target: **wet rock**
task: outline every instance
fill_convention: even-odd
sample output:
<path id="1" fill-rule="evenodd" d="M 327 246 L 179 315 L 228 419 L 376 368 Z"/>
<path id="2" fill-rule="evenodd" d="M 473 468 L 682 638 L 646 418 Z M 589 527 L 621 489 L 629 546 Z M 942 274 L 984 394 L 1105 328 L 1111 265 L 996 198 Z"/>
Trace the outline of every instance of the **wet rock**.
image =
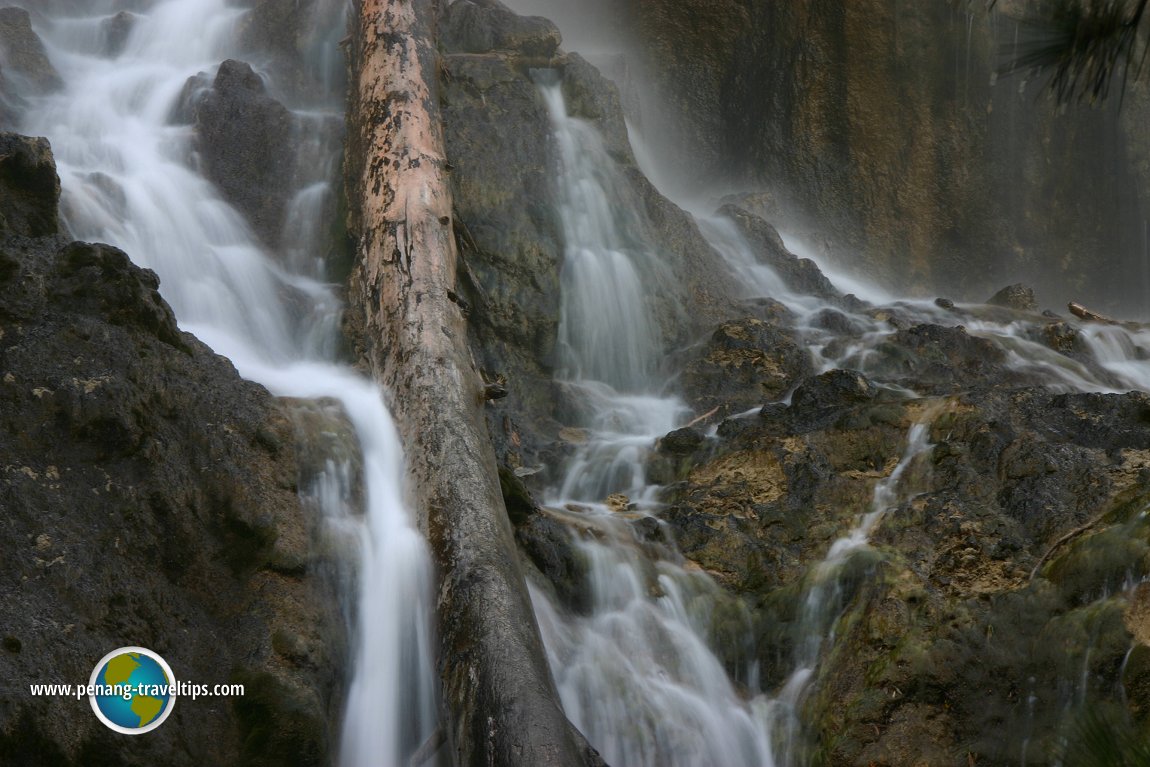
<path id="1" fill-rule="evenodd" d="M 772 268 L 789 288 L 797 293 L 815 296 L 830 301 L 842 302 L 843 296 L 820 271 L 815 263 L 809 259 L 799 258 L 787 251 L 776 229 L 768 223 L 738 206 L 726 204 L 717 212 L 733 220 L 759 256 L 761 262 Z"/>
<path id="2" fill-rule="evenodd" d="M 562 89 L 569 114 L 591 121 L 595 124 L 610 154 L 624 165 L 634 165 L 634 159 L 621 105 L 621 96 L 615 83 L 605 79 L 598 69 L 577 53 L 569 53 L 562 62 Z"/>
<path id="3" fill-rule="evenodd" d="M 1059 321 L 1043 325 L 1038 336 L 1040 341 L 1052 349 L 1067 356 L 1078 357 L 1089 354 L 1089 346 L 1077 327 L 1067 322 Z"/>
<path id="4" fill-rule="evenodd" d="M 245 59 L 274 74 L 275 93 L 281 93 L 292 103 L 324 103 L 341 84 L 340 80 L 345 74 L 337 47 L 347 35 L 347 23 L 342 0 L 254 0 L 244 4 L 251 9 L 239 19 L 235 31 L 238 48 Z"/>
<path id="5" fill-rule="evenodd" d="M 840 335 L 859 335 L 865 330 L 865 326 L 857 319 L 836 309 L 827 308 L 821 310 L 811 317 L 810 326 L 828 331 Z"/>
<path id="6" fill-rule="evenodd" d="M 441 34 L 441 44 L 449 53 L 486 53 L 494 51 L 512 51 L 527 56 L 547 59 L 555 55 L 561 42 L 559 30 L 550 20 L 536 16 L 519 16 L 497 0 L 459 0 L 448 8 Z"/>
<path id="7" fill-rule="evenodd" d="M 554 369 L 561 362 L 557 349 L 563 240 L 556 211 L 558 196 L 554 165 L 558 160 L 549 113 L 530 72 L 551 44 L 532 47 L 527 30 L 537 30 L 545 41 L 551 40 L 550 25 L 513 16 L 497 3 L 453 3 L 444 22 L 453 29 L 443 61 L 441 82 L 446 144 L 455 206 L 453 225 L 461 257 L 457 295 L 467 308 L 471 345 L 479 368 L 508 371 L 507 397 L 488 408 L 488 423 L 501 461 L 511 467 L 553 466 L 555 436 L 563 419 L 575 424 L 577 414 L 564 412 L 565 392 L 554 383 Z M 640 271 L 646 286 L 649 310 L 663 335 L 659 342 L 665 351 L 687 346 L 734 312 L 729 297 L 737 294 L 718 255 L 709 248 L 690 216 L 661 196 L 634 165 L 617 89 L 580 56 L 554 51 L 550 75 L 562 86 L 570 115 L 590 121 L 602 136 L 615 167 L 606 169 L 620 197 L 619 210 L 632 214 L 623 229 L 628 238 L 659 255 Z M 544 471 L 530 478 L 533 487 L 555 479 Z"/>
<path id="8" fill-rule="evenodd" d="M 10 133 L 1 133 L 0 138 L 0 234 L 30 237 L 42 237 L 54 235 L 58 232 L 58 204 L 60 193 L 60 185 L 51 148 L 46 139 L 26 137 Z"/>
<path id="9" fill-rule="evenodd" d="M 1112 454 L 1125 449 L 1142 449 L 1150 443 L 1150 394 L 1138 390 L 1122 394 L 1082 393 L 1059 394 L 1051 398 L 1046 423 L 1052 434 L 1072 434 L 1076 445 L 1104 450 Z"/>
<path id="10" fill-rule="evenodd" d="M 964 18 L 950 14 L 948 7 L 924 3 L 894 9 L 888 0 L 866 0 L 848 5 L 831 0 L 714 0 L 705 6 L 673 0 L 634 0 L 635 30 L 654 82 L 647 96 L 670 108 L 659 129 L 675 138 L 670 151 L 684 179 L 736 178 L 753 187 L 787 191 L 779 206 L 791 232 L 806 224 L 862 269 L 899 292 L 951 290 L 959 296 L 983 299 L 1013 274 L 1026 274 L 1053 303 L 1076 299 L 1106 312 L 1139 304 L 1142 285 L 1104 276 L 1139 274 L 1138 206 L 1113 204 L 1117 193 L 1125 200 L 1139 199 L 1150 167 L 1145 136 L 1146 93 L 1125 102 L 1122 110 L 1065 114 L 1054 108 L 1030 108 L 1019 102 L 1017 89 L 994 84 L 1002 47 L 1000 22 L 1012 16 L 1026 17 L 1026 3 L 980 5 Z M 1044 86 L 1032 79 L 1023 98 L 1038 98 Z M 965 120 L 972 130 L 952 131 L 953 119 Z M 1063 163 L 1046 163 L 1051 154 L 1066 158 Z"/>
<path id="11" fill-rule="evenodd" d="M 59 252 L 50 290 L 53 298 L 70 302 L 77 311 L 84 311 L 107 318 L 110 323 L 143 331 L 181 351 L 187 351 L 187 340 L 177 326 L 174 314 L 158 292 L 159 280 L 153 271 L 133 267 L 126 254 L 112 246 L 75 242 L 63 247 Z"/>
<path id="12" fill-rule="evenodd" d="M 928 744 L 963 743 L 980 762 L 1009 761 L 1027 736 L 1001 725 L 1019 715 L 1034 717 L 1031 747 L 1051 764 L 1060 747 L 1056 737 L 1040 738 L 1033 734 L 1067 732 L 1059 699 L 1041 694 L 1089 668 L 1099 681 L 1087 694 L 1100 705 L 1125 705 L 1110 692 L 1141 620 L 1117 598 L 1131 578 L 1150 571 L 1150 526 L 1141 514 L 1150 500 L 1148 395 L 1055 394 L 1041 387 L 970 387 L 961 378 L 950 385 L 967 393 L 939 400 L 891 400 L 851 371 L 832 371 L 798 386 L 789 411 L 831 411 L 837 418 L 803 418 L 779 408 L 763 419 L 739 419 L 739 428 L 720 428 L 714 444 L 667 493 L 664 517 L 684 553 L 751 606 L 765 683 L 780 685 L 792 669 L 810 579 L 826 577 L 818 568 L 833 543 L 873 507 L 875 483 L 893 470 L 903 452 L 909 423 L 928 421 L 933 448 L 903 473 L 892 506 L 871 537 L 875 550 L 844 574 L 834 648 L 827 652 L 810 700 L 812 748 L 826 747 L 835 764 L 904 763 Z"/>
<path id="13" fill-rule="evenodd" d="M 746 309 L 746 314 L 767 322 L 780 325 L 794 325 L 795 315 L 786 305 L 775 299 L 768 297 L 757 297 L 740 301 L 739 306 Z M 822 316 L 822 312 L 815 316 Z"/>
<path id="14" fill-rule="evenodd" d="M 543 448 L 555 438 L 556 392 L 551 380 L 558 332 L 559 274 L 563 256 L 558 224 L 552 212 L 556 201 L 550 162 L 551 141 L 548 117 L 532 83 L 504 56 L 446 55 L 443 82 L 445 132 L 455 209 L 455 231 L 461 259 L 459 295 L 470 306 L 469 323 L 478 364 L 484 369 L 514 371 L 506 380 L 508 396 L 489 409 L 489 426 L 502 461 L 511 466 L 537 466 Z"/>
<path id="15" fill-rule="evenodd" d="M 0 8 L 0 63 L 4 68 L 5 80 L 12 85 L 14 93 L 21 95 L 40 95 L 57 90 L 63 86 L 63 82 L 48 57 L 42 41 L 33 29 L 29 13 L 21 7 Z"/>
<path id="16" fill-rule="evenodd" d="M 170 123 L 180 125 L 193 125 L 196 120 L 196 107 L 199 102 L 212 87 L 213 79 L 207 72 L 200 72 L 188 78 L 180 92 L 173 106 L 168 118 Z"/>
<path id="17" fill-rule="evenodd" d="M 104 38 L 103 53 L 110 58 L 114 58 L 123 52 L 131 33 L 140 18 L 135 14 L 128 11 L 121 11 L 101 22 L 101 32 Z"/>
<path id="18" fill-rule="evenodd" d="M 621 513 L 631 510 L 632 506 L 630 498 L 624 494 L 618 493 L 613 493 L 606 498 L 604 502 L 609 510 L 616 513 Z"/>
<path id="19" fill-rule="evenodd" d="M 363 466 L 363 458 L 358 434 L 340 401 L 328 398 L 313 400 L 288 398 L 281 400 L 281 406 L 289 416 L 294 428 L 300 488 L 304 494 L 312 495 L 323 490 L 326 484 L 329 491 L 338 491 L 348 516 L 361 516 L 365 513 Z"/>
<path id="20" fill-rule="evenodd" d="M 658 440 L 654 449 L 648 457 L 646 468 L 648 482 L 661 485 L 670 485 L 686 478 L 690 471 L 710 453 L 710 441 L 701 430 L 692 426 L 688 426 L 671 432 Z"/>
<path id="21" fill-rule="evenodd" d="M 697 412 L 704 413 L 718 407 L 721 415 L 737 413 L 783 397 L 805 376 L 812 372 L 812 365 L 808 354 L 790 329 L 754 318 L 746 318 L 723 324 L 693 353 L 682 374 L 682 385 L 690 403 Z"/>
<path id="22" fill-rule="evenodd" d="M 836 369 L 821 374 L 805 381 L 797 387 L 792 396 L 792 407 L 801 410 L 823 410 L 831 408 L 851 407 L 874 399 L 878 391 L 864 375 L 854 371 Z"/>
<path id="23" fill-rule="evenodd" d="M 590 568 L 575 544 L 572 528 L 555 519 L 550 512 L 540 508 L 523 482 L 508 468 L 500 467 L 500 484 L 509 517 L 514 527 L 516 544 L 524 558 L 542 577 L 541 586 L 550 590 L 565 608 L 579 614 L 586 613 L 591 607 L 587 576 Z"/>
<path id="24" fill-rule="evenodd" d="M 1019 283 L 1002 288 L 985 302 L 990 305 L 1003 307 L 1021 311 L 1032 312 L 1037 310 L 1038 306 L 1033 289 L 1026 285 Z"/>
<path id="25" fill-rule="evenodd" d="M 698 429 L 693 427 L 684 427 L 671 432 L 660 439 L 658 445 L 659 450 L 678 455 L 691 454 L 704 445 L 707 437 Z"/>
<path id="26" fill-rule="evenodd" d="M 866 361 L 858 361 L 871 377 L 894 381 L 919 392 L 940 392 L 952 390 L 956 381 L 967 387 L 975 385 L 998 385 L 1021 380 L 1021 374 L 1016 375 L 1006 367 L 1006 352 L 989 340 L 969 335 L 964 328 L 919 323 L 899 330 L 875 347 L 876 356 Z"/>
<path id="27" fill-rule="evenodd" d="M 295 171 L 291 142 L 295 120 L 286 108 L 268 94 L 262 78 L 246 63 L 229 59 L 221 64 L 210 90 L 204 91 L 194 103 L 194 122 L 198 139 L 198 149 L 206 176 L 217 185 L 224 197 L 242 213 L 265 242 L 274 246 L 279 241 L 285 210 Z"/>

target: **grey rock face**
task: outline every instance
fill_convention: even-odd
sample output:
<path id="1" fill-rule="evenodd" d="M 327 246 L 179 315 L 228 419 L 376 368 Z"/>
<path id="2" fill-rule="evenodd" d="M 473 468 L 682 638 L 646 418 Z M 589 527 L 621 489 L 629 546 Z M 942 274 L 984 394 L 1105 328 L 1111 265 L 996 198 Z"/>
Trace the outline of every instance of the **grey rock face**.
<path id="1" fill-rule="evenodd" d="M 692 343 L 711 325 L 736 313 L 728 297 L 736 293 L 718 256 L 707 245 L 690 216 L 664 198 L 639 171 L 630 148 L 617 89 L 583 58 L 554 50 L 550 23 L 515 16 L 497 3 L 458 2 L 451 5 L 443 22 L 446 51 L 441 85 L 448 159 L 451 163 L 456 232 L 463 262 L 458 293 L 468 309 L 475 358 L 488 372 L 506 374 L 508 397 L 489 407 L 489 422 L 501 461 L 510 466 L 556 468 L 560 460 L 557 434 L 561 398 L 554 385 L 564 244 L 558 215 L 557 154 L 547 109 L 528 70 L 549 67 L 561 85 L 571 115 L 592 122 L 602 136 L 620 182 L 620 206 L 634 211 L 641 230 L 627 234 L 650 244 L 661 269 L 648 285 L 647 303 L 662 332 L 665 351 Z M 533 485 L 556 479 L 544 470 L 528 478 Z"/>
<path id="2" fill-rule="evenodd" d="M 294 125 L 292 113 L 268 94 L 262 79 L 247 63 L 229 60 L 222 63 L 210 89 L 202 91 L 191 85 L 194 121 L 199 140 L 198 149 L 206 174 L 220 189 L 224 197 L 243 213 L 257 233 L 269 246 L 278 243 L 288 197 L 295 174 L 295 163 L 291 148 Z"/>
<path id="3" fill-rule="evenodd" d="M 42 41 L 33 29 L 29 13 L 22 8 L 6 7 L 0 9 L 0 64 L 4 67 L 8 80 L 19 81 L 16 91 L 25 95 L 38 95 L 59 89 L 64 84 L 48 57 Z"/>
<path id="4" fill-rule="evenodd" d="M 495 51 L 515 52 L 525 56 L 548 58 L 556 54 L 561 42 L 561 36 L 556 26 L 548 19 L 532 16 L 519 16 L 497 0 L 460 0 L 451 6 L 440 39 L 441 44 L 452 53 L 485 53 Z"/>

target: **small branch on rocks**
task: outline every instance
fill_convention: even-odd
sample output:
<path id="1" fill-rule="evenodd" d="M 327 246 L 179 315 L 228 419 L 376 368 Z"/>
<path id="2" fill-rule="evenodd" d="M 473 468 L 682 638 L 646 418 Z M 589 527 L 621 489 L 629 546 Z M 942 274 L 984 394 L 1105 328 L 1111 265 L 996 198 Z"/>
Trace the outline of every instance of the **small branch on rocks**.
<path id="1" fill-rule="evenodd" d="M 1106 515 L 1104 513 L 1065 534 L 1051 545 L 1038 561 L 1032 570 L 1029 580 L 1033 581 L 1037 576 L 1042 567 L 1053 555 L 1058 550 L 1089 531 L 1102 521 Z"/>
<path id="2" fill-rule="evenodd" d="M 719 411 L 719 407 L 717 406 L 705 414 L 699 416 L 687 424 L 684 428 L 689 428 L 694 426 L 699 423 L 704 421 L 715 415 Z"/>
<path id="3" fill-rule="evenodd" d="M 1075 316 L 1085 320 L 1114 325 L 1123 324 L 1115 320 L 1091 311 L 1081 304 L 1071 301 L 1068 305 L 1068 310 Z"/>
<path id="4" fill-rule="evenodd" d="M 409 767 L 421 767 L 432 759 L 438 751 L 446 742 L 446 733 L 443 727 L 439 726 L 428 738 L 412 756 L 409 761 Z"/>

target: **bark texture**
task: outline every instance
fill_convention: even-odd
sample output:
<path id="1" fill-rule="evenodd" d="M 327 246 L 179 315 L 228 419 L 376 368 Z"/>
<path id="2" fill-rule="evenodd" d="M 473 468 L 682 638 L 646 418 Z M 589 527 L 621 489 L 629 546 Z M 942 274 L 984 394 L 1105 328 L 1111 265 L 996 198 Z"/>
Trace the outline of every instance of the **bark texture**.
<path id="1" fill-rule="evenodd" d="M 447 729 L 454 760 L 461 765 L 590 765 L 603 763 L 563 715 L 546 662 L 498 483 L 496 463 L 483 416 L 483 384 L 467 349 L 465 320 L 455 298 L 457 255 L 452 224 L 452 205 L 438 104 L 434 28 L 438 7 L 434 0 L 359 0 L 352 41 L 352 84 L 347 173 L 352 232 L 357 236 L 357 263 L 351 280 L 352 317 L 365 359 L 391 398 L 391 406 L 408 452 L 408 476 L 420 519 L 434 550 L 440 578 L 437 606 L 441 633 L 440 667 Z"/>

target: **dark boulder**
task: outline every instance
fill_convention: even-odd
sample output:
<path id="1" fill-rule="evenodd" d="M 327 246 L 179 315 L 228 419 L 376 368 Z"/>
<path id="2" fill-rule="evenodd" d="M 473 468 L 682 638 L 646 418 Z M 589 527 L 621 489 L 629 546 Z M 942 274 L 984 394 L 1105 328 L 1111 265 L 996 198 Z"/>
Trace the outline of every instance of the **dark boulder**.
<path id="1" fill-rule="evenodd" d="M 1019 283 L 1002 288 L 985 302 L 990 305 L 1003 307 L 1026 312 L 1033 312 L 1037 310 L 1038 304 L 1033 289 L 1026 285 Z"/>
<path id="2" fill-rule="evenodd" d="M 278 244 L 295 170 L 292 138 L 295 125 L 293 116 L 283 105 L 268 94 L 263 79 L 246 63 L 229 59 L 221 64 L 210 90 L 203 91 L 194 106 L 194 118 L 198 141 L 198 149 L 206 176 L 215 183 L 225 198 L 241 212 L 264 241 L 270 245 Z"/>
<path id="3" fill-rule="evenodd" d="M 212 87 L 214 79 L 206 72 L 200 72 L 188 78 L 177 97 L 168 117 L 170 123 L 180 125 L 193 125 L 196 121 L 196 111 L 197 105 Z"/>
<path id="4" fill-rule="evenodd" d="M 806 380 L 796 388 L 792 396 L 792 407 L 801 410 L 820 410 L 850 407 L 873 400 L 879 391 L 866 377 L 855 371 L 835 369 Z"/>
<path id="5" fill-rule="evenodd" d="M 660 439 L 657 446 L 659 450 L 676 455 L 685 455 L 693 453 L 706 443 L 706 436 L 697 428 L 688 426 L 672 431 Z"/>
<path id="6" fill-rule="evenodd" d="M 51 148 L 47 140 L 42 138 L 32 138 L 4 132 L 0 137 L 0 234 L 30 237 L 43 237 L 57 234 L 59 229 L 58 208 L 60 185 Z"/>
<path id="7" fill-rule="evenodd" d="M 1028 377 L 1007 367 L 1007 354 L 1000 346 L 989 340 L 971 335 L 961 326 L 950 327 L 932 324 L 915 324 L 900 329 L 877 344 L 872 351 L 865 351 L 856 359 L 847 360 L 847 364 L 857 365 L 872 378 L 898 384 L 921 393 L 936 393 L 952 391 L 957 387 L 964 388 L 1024 382 Z"/>
<path id="8" fill-rule="evenodd" d="M 151 270 L 133 268 L 127 255 L 113 246 L 75 242 L 63 247 L 58 254 L 49 289 L 53 298 L 68 302 L 75 311 L 88 313 L 106 318 L 111 324 L 128 327 L 146 332 L 177 349 L 187 351 L 186 337 L 178 330 L 172 310 L 159 294 L 159 279 Z"/>
<path id="9" fill-rule="evenodd" d="M 486 53 L 494 51 L 514 52 L 526 56 L 547 59 L 555 55 L 561 43 L 561 36 L 555 24 L 542 17 L 517 15 L 498 0 L 459 0 L 450 6 L 444 20 L 440 38 L 441 45 L 450 53 Z"/>
<path id="10" fill-rule="evenodd" d="M 1055 351 L 1075 358 L 1079 358 L 1090 355 L 1089 345 L 1078 328 L 1064 320 L 1043 324 L 1035 335 L 1037 340 Z"/>
<path id="11" fill-rule="evenodd" d="M 859 336 L 867 329 L 862 321 L 848 314 L 833 308 L 825 308 L 813 315 L 809 321 L 810 326 L 816 328 L 828 331 L 837 335 L 848 336 Z"/>
<path id="12" fill-rule="evenodd" d="M 694 350 L 682 373 L 682 388 L 695 411 L 705 413 L 718 406 L 722 415 L 737 413 L 783 397 L 804 377 L 814 371 L 810 355 L 789 328 L 752 317 L 722 324 L 707 341 Z"/>

